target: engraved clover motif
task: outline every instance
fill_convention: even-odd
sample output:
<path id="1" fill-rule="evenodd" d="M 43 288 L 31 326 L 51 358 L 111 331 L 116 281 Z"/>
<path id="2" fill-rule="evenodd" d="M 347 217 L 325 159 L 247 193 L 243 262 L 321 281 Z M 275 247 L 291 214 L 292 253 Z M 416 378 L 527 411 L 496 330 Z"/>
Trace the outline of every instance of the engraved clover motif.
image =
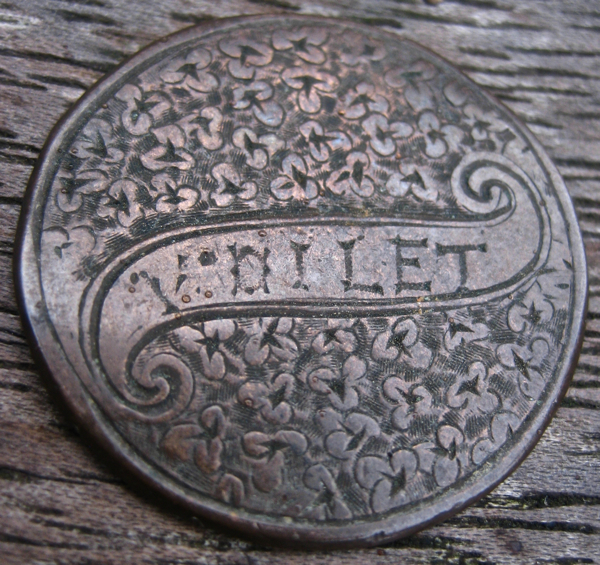
<path id="1" fill-rule="evenodd" d="M 405 98 L 414 110 L 418 112 L 425 109 L 431 109 L 435 108 L 435 101 L 432 89 L 427 83 L 436 76 L 436 69 L 431 63 L 421 60 L 414 62 L 409 68 L 399 67 L 388 71 L 385 76 L 385 80 L 389 86 L 403 90 Z"/>
<path id="2" fill-rule="evenodd" d="M 287 424 L 290 420 L 293 414 L 293 409 L 289 402 L 294 389 L 295 381 L 294 377 L 288 373 L 280 373 L 272 378 L 270 381 L 249 381 L 243 384 L 238 393 L 238 401 L 247 407 L 258 411 L 267 422 L 280 425 Z"/>
<path id="3" fill-rule="evenodd" d="M 248 80 L 253 78 L 256 71 L 256 67 L 263 67 L 271 62 L 273 55 L 272 49 L 267 45 L 263 43 L 249 39 L 241 38 L 227 39 L 219 41 L 219 47 L 221 51 L 232 59 L 228 64 L 228 69 L 230 73 L 234 78 Z"/>
<path id="4" fill-rule="evenodd" d="M 154 92 L 146 93 L 136 86 L 132 85 L 125 85 L 114 97 L 126 103 L 126 108 L 121 115 L 121 119 L 124 127 L 131 135 L 138 136 L 146 134 L 158 118 L 169 109 L 171 105 L 162 94 Z"/>
<path id="5" fill-rule="evenodd" d="M 304 201 L 313 199 L 317 197 L 319 192 L 319 184 L 313 177 L 309 176 L 307 165 L 303 157 L 295 153 L 291 153 L 282 161 L 282 169 L 283 175 L 276 178 L 271 182 L 270 187 L 271 192 L 276 199 L 284 201 L 292 199 L 297 200 Z"/>
<path id="6" fill-rule="evenodd" d="M 432 158 L 438 158 L 443 156 L 448 150 L 448 146 L 437 116 L 432 112 L 427 111 L 420 115 L 418 122 L 418 128 L 422 134 L 422 138 L 425 143 L 425 153 Z"/>
<path id="7" fill-rule="evenodd" d="M 293 327 L 293 320 L 290 318 L 260 318 L 254 323 L 253 327 L 249 329 L 250 337 L 246 345 L 244 354 L 246 361 L 252 365 L 260 365 L 267 361 L 271 353 L 280 360 L 289 361 L 293 359 L 297 355 L 298 347 L 295 341 L 288 335 L 291 331 Z"/>
<path id="8" fill-rule="evenodd" d="M 454 483 L 460 474 L 462 464 L 465 464 L 468 460 L 468 453 L 464 451 L 465 443 L 465 439 L 464 435 L 460 430 L 453 426 L 447 425 L 441 425 L 437 431 L 437 436 L 438 448 L 434 451 L 437 451 L 437 457 L 433 466 L 433 475 L 437 483 L 441 487 L 445 487 Z"/>
<path id="9" fill-rule="evenodd" d="M 493 394 L 488 391 L 487 370 L 485 366 L 482 362 L 478 361 L 471 364 L 467 373 L 459 373 L 455 381 L 450 387 L 446 395 L 448 407 L 464 409 L 470 412 L 474 412 L 489 413 L 496 409 L 499 403 L 498 398 Z"/>
<path id="10" fill-rule="evenodd" d="M 114 133 L 112 125 L 107 121 L 93 117 L 85 126 L 73 145 L 74 149 L 78 158 L 85 159 L 95 162 L 112 164 L 120 162 L 124 156 L 122 149 L 118 147 L 117 141 L 114 137 Z"/>
<path id="11" fill-rule="evenodd" d="M 350 354 L 356 348 L 357 342 L 356 337 L 352 331 L 356 321 L 352 319 L 328 319 L 326 328 L 318 334 L 312 342 L 312 346 L 315 351 L 320 354 L 325 354 L 333 350 L 343 351 Z"/>
<path id="12" fill-rule="evenodd" d="M 321 98 L 321 94 L 333 92 L 338 87 L 339 83 L 338 79 L 332 75 L 312 68 L 304 67 L 294 67 L 283 70 L 282 78 L 285 83 L 292 88 L 298 91 L 298 105 L 302 111 L 309 114 L 313 114 L 320 111 L 322 102 Z"/>
<path id="13" fill-rule="evenodd" d="M 342 62 L 350 66 L 355 66 L 361 63 L 366 64 L 375 61 L 380 61 L 385 57 L 386 51 L 382 43 L 369 37 L 356 33 L 351 32 L 346 35 L 347 41 L 346 45 L 349 45 L 349 50 L 345 50 L 341 56 Z"/>
<path id="14" fill-rule="evenodd" d="M 254 198 L 257 192 L 257 186 L 255 182 L 250 181 L 242 182 L 239 172 L 231 165 L 227 163 L 222 163 L 213 167 L 211 172 L 212 176 L 217 182 L 217 188 L 211 192 L 210 197 L 218 207 L 226 207 L 230 205 L 237 199 L 246 200 L 250 200 Z"/>
<path id="15" fill-rule="evenodd" d="M 489 334 L 489 328 L 484 323 L 474 323 L 467 320 L 462 320 L 458 318 L 458 314 L 455 313 L 448 318 L 448 327 L 444 334 L 444 346 L 448 351 L 452 351 L 459 347 L 471 342 L 485 339 Z"/>
<path id="16" fill-rule="evenodd" d="M 413 446 L 418 458 L 420 471 L 432 475 L 438 485 L 442 488 L 451 484 L 457 479 L 462 469 L 469 466 L 469 445 L 465 440 L 464 434 L 457 428 L 451 425 L 444 424 L 437 428 L 435 441 L 426 441 Z"/>
<path id="17" fill-rule="evenodd" d="M 428 168 L 416 164 L 412 162 L 402 162 L 399 166 L 399 172 L 391 174 L 385 185 L 388 193 L 395 197 L 403 197 L 409 193 L 419 200 L 424 201 L 435 202 L 438 198 L 439 194 L 434 182 L 430 175 Z"/>
<path id="18" fill-rule="evenodd" d="M 273 434 L 268 434 L 258 431 L 252 431 L 245 434 L 242 441 L 244 451 L 248 456 L 253 467 L 252 480 L 257 489 L 263 492 L 269 492 L 280 486 L 283 480 L 283 471 L 286 461 L 286 455 L 298 457 L 305 453 L 308 447 L 308 442 L 305 436 L 297 431 L 289 430 L 281 430 Z"/>
<path id="19" fill-rule="evenodd" d="M 489 455 L 495 451 L 502 445 L 517 431 L 521 424 L 521 421 L 517 415 L 509 411 L 501 411 L 493 416 L 490 427 L 490 437 L 481 439 L 473 446 L 472 453 L 472 460 L 475 465 L 481 464 Z"/>
<path id="20" fill-rule="evenodd" d="M 317 418 L 325 434 L 325 446 L 328 452 L 333 458 L 351 463 L 370 439 L 379 437 L 382 433 L 378 424 L 372 417 L 359 413 L 349 413 L 345 419 L 340 415 L 332 410 L 321 410 Z"/>
<path id="21" fill-rule="evenodd" d="M 373 343 L 372 354 L 375 360 L 401 360 L 405 363 L 414 368 L 423 369 L 429 367 L 432 359 L 432 351 L 419 341 L 419 331 L 415 321 L 411 318 L 399 320 L 388 330 L 377 335 Z"/>
<path id="22" fill-rule="evenodd" d="M 246 163 L 252 168 L 260 170 L 265 168 L 275 153 L 285 148 L 285 142 L 279 138 L 274 134 L 268 134 L 258 137 L 254 131 L 248 128 L 239 128 L 233 134 L 232 138 L 234 146 L 241 150 L 246 159 Z"/>
<path id="23" fill-rule="evenodd" d="M 224 448 L 223 440 L 225 436 L 226 419 L 221 407 L 213 404 L 203 411 L 199 421 L 200 425 L 192 424 L 184 424 L 173 427 L 166 433 L 162 441 L 162 448 L 168 457 L 186 462 L 193 459 L 197 466 L 205 473 L 212 474 L 218 471 L 222 465 L 221 458 Z"/>
<path id="24" fill-rule="evenodd" d="M 107 188 L 109 181 L 108 176 L 104 171 L 97 169 L 79 171 L 76 175 L 60 176 L 57 177 L 60 188 L 58 188 L 56 198 L 58 207 L 65 212 L 73 212 L 79 209 L 83 203 L 83 196 L 92 194 L 102 192 Z"/>
<path id="25" fill-rule="evenodd" d="M 278 30 L 274 32 L 272 39 L 272 44 L 275 49 L 280 51 L 293 50 L 295 54 L 309 64 L 321 64 L 325 62 L 326 57 L 323 51 L 319 47 L 327 40 L 327 33 L 325 29 L 321 28 L 314 28 L 304 27 L 297 30 Z"/>
<path id="26" fill-rule="evenodd" d="M 197 114 L 192 114 L 185 117 L 179 122 L 187 137 L 190 139 L 196 138 L 201 145 L 207 150 L 212 151 L 219 149 L 223 143 L 222 133 L 221 131 L 223 120 L 223 116 L 220 110 L 215 107 L 205 107 Z"/>
<path id="27" fill-rule="evenodd" d="M 411 501 L 411 496 L 408 487 L 411 480 L 415 477 L 418 467 L 418 461 L 416 456 L 412 451 L 405 449 L 400 449 L 389 454 L 387 458 L 368 456 L 360 458 L 357 462 L 355 473 L 357 483 L 362 487 L 370 491 L 370 505 L 374 513 L 381 513 Z"/>
<path id="28" fill-rule="evenodd" d="M 331 403 L 337 410 L 346 411 L 357 407 L 359 403 L 359 391 L 365 392 L 363 389 L 365 385 L 363 381 L 366 374 L 366 365 L 364 361 L 356 356 L 352 355 L 343 364 L 341 371 L 332 369 L 328 367 L 322 367 L 312 371 L 308 377 L 307 381 L 312 390 L 319 393 L 327 395 Z"/>
<path id="29" fill-rule="evenodd" d="M 369 170 L 370 162 L 368 155 L 361 152 L 353 152 L 347 155 L 345 166 L 331 174 L 326 183 L 327 188 L 336 195 L 349 194 L 352 192 L 361 197 L 368 197 L 372 195 L 374 191 L 374 182 L 365 172 Z"/>
<path id="30" fill-rule="evenodd" d="M 321 124 L 312 120 L 304 123 L 300 128 L 300 132 L 308 144 L 311 156 L 317 161 L 323 162 L 328 160 L 332 151 L 349 151 L 353 145 L 347 135 L 339 131 L 325 132 Z"/>
<path id="31" fill-rule="evenodd" d="M 342 99 L 339 114 L 350 120 L 362 118 L 368 112 L 373 112 L 385 114 L 389 111 L 389 102 L 381 95 L 376 93 L 375 87 L 371 84 L 366 82 L 362 82 L 354 88 L 350 90 Z"/>
<path id="32" fill-rule="evenodd" d="M 216 89 L 219 85 L 217 78 L 212 74 L 204 70 L 210 63 L 212 58 L 210 52 L 202 48 L 198 48 L 182 58 L 178 58 L 172 61 L 161 71 L 160 76 L 165 83 L 186 87 L 195 91 L 205 93 Z"/>
<path id="33" fill-rule="evenodd" d="M 536 282 L 527 292 L 524 297 L 513 302 L 508 311 L 508 324 L 511 330 L 519 333 L 533 328 L 539 324 L 543 324 L 549 322 L 552 318 L 554 314 L 554 308 L 551 301 L 545 297 L 539 284 Z"/>
<path id="34" fill-rule="evenodd" d="M 523 346 L 515 344 L 506 344 L 499 346 L 496 352 L 497 357 L 501 364 L 505 367 L 513 370 L 516 375 L 521 392 L 527 397 L 537 401 L 546 384 L 543 374 L 544 369 L 543 364 L 550 350 L 548 342 L 545 338 L 537 336 L 533 338 L 527 346 Z"/>
<path id="35" fill-rule="evenodd" d="M 393 154 L 396 150 L 396 145 L 395 140 L 408 137 L 413 133 L 413 129 L 409 124 L 402 122 L 394 122 L 390 124 L 384 116 L 380 114 L 373 114 L 362 122 L 362 127 L 370 139 L 370 144 L 374 151 L 383 156 L 388 156 Z"/>
<path id="36" fill-rule="evenodd" d="M 155 201 L 155 210 L 159 213 L 172 213 L 176 211 L 183 212 L 192 208 L 199 201 L 199 194 L 197 190 L 190 186 L 186 185 L 180 185 L 169 175 L 165 173 L 161 173 L 153 178 L 151 182 L 152 187 L 157 191 L 158 195 Z"/>
<path id="37" fill-rule="evenodd" d="M 93 231 L 87 226 L 79 226 L 68 230 L 61 228 L 51 228 L 44 230 L 41 242 L 43 255 L 51 254 L 63 262 L 73 266 L 72 271 L 79 267 L 81 259 L 89 254 L 94 248 L 96 244 L 96 237 Z"/>
<path id="38" fill-rule="evenodd" d="M 152 171 L 161 171 L 166 169 L 175 168 L 185 172 L 194 166 L 195 160 L 185 149 L 185 135 L 182 129 L 175 125 L 169 125 L 151 131 L 159 144 L 140 156 L 140 160 L 144 167 Z"/>
<path id="39" fill-rule="evenodd" d="M 468 100 L 471 94 L 471 92 L 466 85 L 460 83 L 457 81 L 453 80 L 444 85 L 443 91 L 444 95 L 449 102 L 456 107 L 460 107 L 464 105 Z"/>
<path id="40" fill-rule="evenodd" d="M 246 85 L 240 86 L 234 89 L 232 105 L 236 110 L 252 109 L 255 117 L 262 123 L 268 126 L 277 127 L 282 123 L 284 114 L 282 107 L 276 102 L 271 99 L 274 93 L 273 87 L 265 81 L 257 81 Z"/>
<path id="41" fill-rule="evenodd" d="M 492 112 L 486 112 L 479 107 L 473 104 L 467 104 L 463 110 L 465 121 L 470 127 L 471 135 L 475 141 L 482 141 L 488 139 L 490 132 L 500 132 L 507 129 L 507 125 L 502 121 Z"/>
<path id="42" fill-rule="evenodd" d="M 196 326 L 186 326 L 179 328 L 174 332 L 178 339 L 181 346 L 186 353 L 198 356 L 202 366 L 203 373 L 209 380 L 220 380 L 224 378 L 227 372 L 227 361 L 231 356 L 224 343 L 233 336 L 236 330 L 236 325 L 231 319 L 208 321 Z"/>
<path id="43" fill-rule="evenodd" d="M 396 375 L 387 378 L 383 384 L 384 397 L 396 406 L 392 413 L 391 421 L 394 427 L 399 430 L 404 431 L 412 427 L 419 428 L 418 421 L 429 420 L 432 416 L 437 418 L 444 410 L 443 406 L 435 405 L 433 399 L 431 392 L 424 386 L 418 383 L 414 384 L 410 383 L 400 376 Z"/>
<path id="44" fill-rule="evenodd" d="M 97 211 L 98 216 L 105 218 L 112 218 L 118 221 L 120 225 L 126 228 L 129 227 L 136 221 L 144 216 L 143 208 L 138 199 L 138 186 L 131 180 L 125 179 L 117 181 L 111 185 L 106 194 L 101 200 L 98 206 Z"/>
<path id="45" fill-rule="evenodd" d="M 308 519 L 319 520 L 346 520 L 352 518 L 352 513 L 346 504 L 334 478 L 329 470 L 323 464 L 319 463 L 308 468 L 305 473 L 303 479 L 304 485 L 310 489 L 319 493 L 302 512 L 301 516 Z"/>

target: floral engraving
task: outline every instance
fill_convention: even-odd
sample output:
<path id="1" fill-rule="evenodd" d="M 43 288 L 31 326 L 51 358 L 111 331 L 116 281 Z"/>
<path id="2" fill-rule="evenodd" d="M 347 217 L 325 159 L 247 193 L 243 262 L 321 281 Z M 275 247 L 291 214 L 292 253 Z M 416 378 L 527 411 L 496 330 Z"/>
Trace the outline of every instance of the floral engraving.
<path id="1" fill-rule="evenodd" d="M 199 49 L 192 52 L 182 59 L 177 59 L 171 62 L 161 73 L 161 77 L 164 82 L 170 84 L 176 84 L 182 87 L 186 87 L 199 92 L 208 92 L 216 89 L 219 84 L 217 78 L 212 74 L 205 70 L 210 63 L 212 58 L 210 52 L 204 49 Z"/>

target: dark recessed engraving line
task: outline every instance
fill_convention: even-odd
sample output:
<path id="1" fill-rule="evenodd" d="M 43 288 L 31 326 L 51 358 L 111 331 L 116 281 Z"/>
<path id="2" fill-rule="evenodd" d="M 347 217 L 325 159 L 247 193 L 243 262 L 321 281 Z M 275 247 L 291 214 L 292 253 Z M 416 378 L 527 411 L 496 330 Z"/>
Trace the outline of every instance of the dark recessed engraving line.
<path id="1" fill-rule="evenodd" d="M 444 245 L 436 242 L 436 252 L 438 256 L 451 255 L 458 255 L 459 259 L 460 283 L 457 292 L 467 288 L 468 273 L 467 264 L 467 253 L 475 251 L 485 253 L 487 252 L 487 247 L 486 243 L 465 245 Z"/>
<path id="2" fill-rule="evenodd" d="M 269 290 L 267 282 L 267 277 L 270 272 L 270 268 L 268 265 L 268 258 L 270 254 L 270 250 L 264 247 L 262 252 L 248 245 L 242 247 L 238 253 L 236 243 L 229 245 L 228 248 L 234 260 L 234 265 L 230 272 L 234 277 L 234 285 L 231 293 L 235 297 L 240 289 L 247 294 L 251 295 L 262 287 L 264 293 L 269 295 Z M 251 287 L 243 287 L 241 283 L 240 262 L 247 257 L 254 257 L 262 262 L 262 271 L 260 283 Z"/>
<path id="3" fill-rule="evenodd" d="M 382 286 L 377 282 L 370 284 L 357 284 L 353 283 L 353 251 L 356 243 L 356 239 L 345 241 L 338 241 L 339 246 L 341 247 L 344 253 L 345 279 L 340 281 L 344 288 L 344 292 L 355 290 L 383 295 L 384 293 Z"/>
<path id="4" fill-rule="evenodd" d="M 290 240 L 290 245 L 294 252 L 295 256 L 295 260 L 297 279 L 292 288 L 302 288 L 305 290 L 309 290 L 309 286 L 304 283 L 304 256 L 306 252 L 310 249 L 310 244 L 303 244 Z"/>
<path id="5" fill-rule="evenodd" d="M 403 257 L 402 252 L 403 248 L 427 248 L 428 239 L 424 238 L 417 240 L 407 240 L 397 236 L 389 241 L 396 247 L 396 280 L 395 291 L 396 295 L 405 290 L 424 291 L 431 292 L 431 281 L 417 282 L 407 282 L 403 280 L 403 269 L 406 267 L 421 268 L 418 257 Z"/>
<path id="6" fill-rule="evenodd" d="M 157 277 L 152 277 L 145 271 L 140 271 L 140 277 L 146 280 L 154 293 L 165 306 L 166 308 L 164 314 L 171 314 L 180 311 L 165 295 L 161 288 L 160 281 Z"/>

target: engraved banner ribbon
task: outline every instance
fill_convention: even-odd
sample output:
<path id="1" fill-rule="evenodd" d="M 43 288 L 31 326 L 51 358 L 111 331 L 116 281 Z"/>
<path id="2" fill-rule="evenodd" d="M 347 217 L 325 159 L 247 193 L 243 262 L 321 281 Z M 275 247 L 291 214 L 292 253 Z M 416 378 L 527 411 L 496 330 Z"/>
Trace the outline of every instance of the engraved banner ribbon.
<path id="1" fill-rule="evenodd" d="M 176 326 L 219 318 L 274 316 L 329 317 L 401 315 L 425 309 L 459 308 L 510 294 L 544 266 L 549 247 L 549 225 L 540 194 L 525 174 L 505 158 L 478 154 L 465 159 L 452 175 L 452 190 L 457 202 L 471 213 L 470 219 L 350 218 L 284 218 L 272 221 L 222 222 L 214 225 L 184 228 L 143 242 L 111 262 L 91 284 L 82 300 L 81 317 L 82 345 L 94 374 L 106 376 L 124 398 L 135 404 L 151 404 L 167 399 L 168 386 L 144 402 L 130 391 L 133 382 L 143 388 L 156 388 L 156 382 L 145 373 L 157 363 L 176 367 L 181 382 L 191 381 L 188 369 L 166 353 L 162 361 L 155 358 L 136 376 L 136 358 L 148 343 Z M 277 249 L 277 260 L 270 256 Z"/>

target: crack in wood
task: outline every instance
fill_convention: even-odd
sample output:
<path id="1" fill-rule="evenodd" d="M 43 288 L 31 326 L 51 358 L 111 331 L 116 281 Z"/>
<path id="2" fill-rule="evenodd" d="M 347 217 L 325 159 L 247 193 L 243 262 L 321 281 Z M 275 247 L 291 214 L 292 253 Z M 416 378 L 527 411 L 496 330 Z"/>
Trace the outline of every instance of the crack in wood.
<path id="1" fill-rule="evenodd" d="M 104 26 L 113 26 L 118 27 L 118 23 L 113 19 L 107 16 L 95 13 L 89 13 L 77 12 L 66 10 L 56 10 L 56 14 L 68 22 L 90 24 L 98 24 Z"/>

